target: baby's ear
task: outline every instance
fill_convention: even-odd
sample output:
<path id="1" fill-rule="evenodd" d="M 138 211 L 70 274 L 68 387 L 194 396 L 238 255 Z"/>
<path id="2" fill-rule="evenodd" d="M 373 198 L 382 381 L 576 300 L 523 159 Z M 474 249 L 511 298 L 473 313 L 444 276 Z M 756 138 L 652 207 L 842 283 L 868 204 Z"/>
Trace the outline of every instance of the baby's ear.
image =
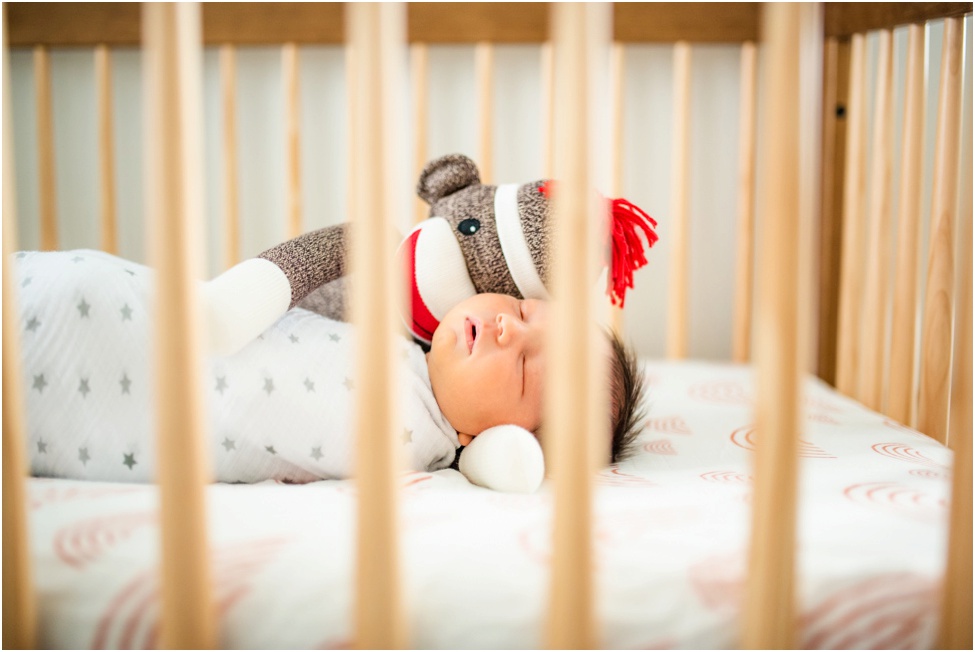
<path id="1" fill-rule="evenodd" d="M 420 176 L 417 187 L 417 194 L 430 205 L 442 198 L 468 186 L 480 183 L 479 173 L 473 161 L 467 157 L 459 154 L 451 154 L 436 159 L 427 164 Z"/>

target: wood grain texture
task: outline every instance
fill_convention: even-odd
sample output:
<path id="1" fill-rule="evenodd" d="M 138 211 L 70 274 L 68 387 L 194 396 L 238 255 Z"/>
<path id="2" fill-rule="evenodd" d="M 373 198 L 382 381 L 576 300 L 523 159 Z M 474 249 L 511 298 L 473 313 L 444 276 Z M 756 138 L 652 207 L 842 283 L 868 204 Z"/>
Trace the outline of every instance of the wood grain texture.
<path id="1" fill-rule="evenodd" d="M 748 572 L 743 611 L 741 648 L 749 649 L 795 649 L 796 637 L 795 596 L 795 561 L 798 448 L 800 416 L 799 267 L 800 76 L 801 6 L 794 4 L 772 4 L 764 6 L 764 46 L 767 50 L 760 113 L 767 118 L 759 156 L 761 235 L 758 244 L 758 290 L 756 312 L 756 428 L 760 440 L 754 458 L 754 490 Z"/>
<path id="2" fill-rule="evenodd" d="M 20 321 L 11 259 L 17 245 L 15 176 L 11 111 L 9 62 L 5 20 L 2 49 L 2 144 L 2 271 L 2 510 L 3 543 L 2 548 L 2 618 L 2 647 L 9 649 L 35 649 L 37 644 L 37 604 L 33 580 L 34 576 L 29 541 L 27 478 L 29 467 L 25 444 L 27 440 L 20 341 Z"/>
<path id="3" fill-rule="evenodd" d="M 921 337 L 920 380 L 918 414 L 918 430 L 944 443 L 947 439 L 954 294 L 954 234 L 957 206 L 958 168 L 962 75 L 963 23 L 961 18 L 949 18 L 945 23 L 940 78 L 934 165 L 928 265 Z"/>
<path id="4" fill-rule="evenodd" d="M 284 102 L 287 178 L 285 189 L 286 237 L 290 239 L 298 236 L 303 232 L 302 219 L 301 187 L 301 157 L 300 86 L 299 82 L 300 66 L 300 52 L 296 43 L 288 42 L 282 48 L 282 75 L 284 83 Z"/>
<path id="5" fill-rule="evenodd" d="M 392 90 L 398 86 L 395 63 L 405 47 L 405 7 L 401 4 L 362 3 L 349 5 L 347 15 L 351 88 L 350 98 L 351 204 L 352 231 L 349 266 L 356 283 L 357 300 L 352 303 L 352 320 L 359 341 L 370 343 L 356 348 L 353 379 L 355 390 L 353 420 L 356 434 L 355 477 L 357 491 L 355 585 L 353 608 L 354 643 L 358 649 L 401 649 L 409 645 L 403 604 L 399 525 L 399 479 L 403 471 L 394 425 L 400 423 L 395 396 L 399 357 L 394 352 L 394 325 L 401 299 L 395 292 L 392 241 L 374 234 L 392 234 L 389 221 L 395 212 L 388 188 L 398 186 L 389 176 L 395 156 L 392 148 L 396 142 L 386 131 L 392 111 L 397 110 Z"/>
<path id="6" fill-rule="evenodd" d="M 112 91 L 112 57 L 107 45 L 98 45 L 94 51 L 98 123 L 98 139 L 99 179 L 101 210 L 100 214 L 101 236 L 101 249 L 112 254 L 118 254 L 118 231 L 116 201 L 117 201 L 115 174 L 115 148 Z"/>
<path id="7" fill-rule="evenodd" d="M 545 439 L 545 454 L 554 485 L 553 549 L 545 643 L 549 649 L 592 649 L 598 646 L 593 573 L 593 489 L 597 442 L 604 442 L 604 411 L 596 413 L 593 378 L 603 377 L 596 367 L 592 293 L 577 291 L 591 279 L 594 244 L 598 239 L 595 197 L 587 190 L 593 186 L 589 162 L 594 159 L 589 103 L 596 76 L 609 71 L 596 65 L 598 55 L 609 50 L 610 14 L 608 5 L 573 3 L 553 4 L 555 79 L 555 176 L 561 181 L 555 198 L 556 222 L 553 263 L 552 316 L 547 340 L 549 365 L 546 371 L 545 423 L 561 436 Z"/>
<path id="8" fill-rule="evenodd" d="M 847 105 L 847 133 L 845 155 L 845 178 L 843 188 L 843 224 L 840 277 L 839 318 L 837 335 L 836 388 L 846 395 L 856 397 L 859 330 L 863 284 L 862 252 L 863 248 L 863 202 L 865 191 L 866 108 L 866 68 L 865 35 L 854 35 L 851 42 L 849 88 L 849 101 Z"/>
<path id="9" fill-rule="evenodd" d="M 961 16 L 972 12 L 972 2 L 829 2 L 825 4 L 826 13 L 825 32 L 827 37 L 848 37 L 856 33 L 863 33 L 879 29 L 891 29 L 898 26 L 953 16 Z"/>
<path id="10" fill-rule="evenodd" d="M 817 375 L 831 385 L 836 384 L 836 368 L 841 252 L 843 225 L 842 221 L 847 123 L 846 110 L 849 94 L 850 42 L 829 38 L 824 45 L 824 53 L 821 200 L 818 302 L 819 306 Z"/>
<path id="11" fill-rule="evenodd" d="M 753 42 L 742 44 L 740 66 L 739 135 L 737 229 L 735 262 L 736 266 L 732 339 L 732 361 L 737 362 L 746 362 L 750 360 L 751 350 L 754 269 L 755 212 L 755 169 L 757 66 L 757 45 Z"/>
<path id="12" fill-rule="evenodd" d="M 893 160 L 893 31 L 883 29 L 879 34 L 879 43 L 875 76 L 874 106 L 870 152 L 871 159 L 870 168 L 871 173 L 866 246 L 866 265 L 863 319 L 861 323 L 858 372 L 859 395 L 866 406 L 876 411 L 883 412 L 884 379 L 886 344 L 890 284 L 889 265 L 891 242 L 891 207 Z"/>
<path id="13" fill-rule="evenodd" d="M 672 194 L 670 222 L 672 230 L 670 241 L 670 278 L 667 309 L 666 353 L 669 359 L 682 359 L 688 356 L 690 282 L 689 275 L 690 243 L 690 178 L 691 90 L 692 50 L 690 44 L 682 41 L 674 45 L 674 70 L 673 139 L 671 160 L 672 170 L 671 190 Z"/>
<path id="14" fill-rule="evenodd" d="M 428 46 L 423 43 L 416 43 L 410 46 L 411 68 L 411 91 L 413 105 L 414 141 L 415 160 L 414 167 L 414 179 L 418 179 L 428 161 L 429 117 L 429 59 Z M 429 207 L 424 200 L 417 196 L 414 200 L 415 204 L 415 216 L 414 221 L 418 223 L 426 219 L 429 215 Z"/>
<path id="15" fill-rule="evenodd" d="M 46 46 L 36 46 L 34 50 L 34 73 L 36 105 L 38 179 L 40 230 L 40 249 L 45 250 L 55 250 L 59 248 L 59 231 L 57 211 L 55 152 L 54 141 L 53 108 L 50 55 Z"/>
<path id="16" fill-rule="evenodd" d="M 894 420 L 914 426 L 916 415 L 915 379 L 916 375 L 916 315 L 918 311 L 918 285 L 921 233 L 921 210 L 923 170 L 923 157 L 924 99 L 926 95 L 924 68 L 925 30 L 922 25 L 910 25 L 908 32 L 903 124 L 902 129 L 896 251 L 894 278 L 893 307 L 887 412 Z"/>
<path id="17" fill-rule="evenodd" d="M 240 230 L 237 137 L 236 49 L 234 45 L 225 44 L 220 47 L 219 60 L 223 119 L 221 123 L 224 167 L 223 191 L 224 201 L 224 218 L 223 222 L 224 248 L 223 265 L 228 269 L 240 261 Z"/>
<path id="18" fill-rule="evenodd" d="M 483 41 L 476 44 L 475 49 L 475 77 L 478 132 L 477 136 L 478 146 L 478 166 L 482 182 L 486 184 L 492 184 L 494 175 L 493 151 L 494 85 L 494 47 L 491 42 Z"/>
<path id="19" fill-rule="evenodd" d="M 148 4 L 144 5 L 144 69 L 146 77 L 146 185 L 145 204 L 149 233 L 151 265 L 157 270 L 155 306 L 160 317 L 153 336 L 157 402 L 167 408 L 156 413 L 158 462 L 157 477 L 160 487 L 161 645 L 169 649 L 211 649 L 218 645 L 209 555 L 204 487 L 211 480 L 205 445 L 204 392 L 202 384 L 202 317 L 196 292 L 203 264 L 201 242 L 203 218 L 202 169 L 202 63 L 199 6 L 191 4 Z"/>

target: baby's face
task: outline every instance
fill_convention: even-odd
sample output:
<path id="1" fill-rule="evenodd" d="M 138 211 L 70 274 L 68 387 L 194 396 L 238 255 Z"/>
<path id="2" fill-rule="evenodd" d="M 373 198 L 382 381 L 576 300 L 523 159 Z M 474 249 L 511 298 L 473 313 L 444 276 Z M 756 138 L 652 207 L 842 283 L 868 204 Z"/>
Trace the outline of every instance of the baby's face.
<path id="1" fill-rule="evenodd" d="M 430 351 L 427 355 L 429 373 L 435 398 L 448 421 L 460 434 L 461 444 L 469 443 L 471 437 L 490 427 L 503 424 L 516 424 L 533 432 L 540 427 L 542 412 L 542 385 L 544 378 L 543 344 L 546 331 L 547 308 L 544 302 L 533 300 L 519 300 L 511 296 L 485 293 L 476 295 L 460 303 L 446 315 L 434 333 Z"/>

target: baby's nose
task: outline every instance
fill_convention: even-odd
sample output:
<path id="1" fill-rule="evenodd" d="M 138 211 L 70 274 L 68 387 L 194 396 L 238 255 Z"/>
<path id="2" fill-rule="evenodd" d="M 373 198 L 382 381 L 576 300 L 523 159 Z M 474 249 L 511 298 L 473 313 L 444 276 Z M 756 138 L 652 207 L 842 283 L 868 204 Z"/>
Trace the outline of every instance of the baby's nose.
<path id="1" fill-rule="evenodd" d="M 499 344 L 506 345 L 517 340 L 522 337 L 525 325 L 521 320 L 514 316 L 506 313 L 499 313 L 496 318 L 497 334 Z"/>

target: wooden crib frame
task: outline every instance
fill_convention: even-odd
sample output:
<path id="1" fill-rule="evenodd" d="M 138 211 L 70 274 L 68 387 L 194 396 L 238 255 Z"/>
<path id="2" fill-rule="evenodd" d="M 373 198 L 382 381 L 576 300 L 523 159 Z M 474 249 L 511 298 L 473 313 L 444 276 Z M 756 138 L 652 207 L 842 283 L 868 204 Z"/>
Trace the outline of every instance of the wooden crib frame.
<path id="1" fill-rule="evenodd" d="M 184 383 L 200 354 L 198 319 L 189 295 L 199 272 L 193 246 L 202 215 L 200 115 L 192 109 L 200 83 L 200 44 L 220 45 L 224 98 L 234 95 L 234 47 L 249 44 L 283 44 L 288 114 L 289 236 L 300 233 L 297 119 L 297 45 L 312 43 L 348 43 L 351 87 L 351 216 L 356 228 L 380 233 L 384 215 L 396 213 L 382 182 L 366 185 L 364 179 L 388 178 L 392 154 L 382 136 L 391 83 L 382 83 L 400 46 L 411 43 L 418 144 L 426 142 L 426 43 L 476 42 L 481 121 L 479 163 L 489 183 L 492 42 L 546 42 L 543 60 L 549 125 L 545 147 L 548 169 L 569 188 L 584 188 L 604 182 L 585 162 L 596 156 L 586 138 L 588 85 L 606 70 L 599 57 L 611 51 L 610 82 L 615 105 L 610 186 L 619 191 L 623 43 L 675 43 L 674 203 L 670 214 L 672 257 L 667 339 L 668 356 L 686 357 L 688 224 L 688 101 L 692 42 L 742 42 L 742 101 L 738 265 L 733 359 L 754 359 L 758 374 L 757 420 L 764 444 L 756 452 L 753 534 L 741 643 L 746 648 L 795 647 L 794 554 L 801 374 L 811 369 L 843 392 L 949 445 L 955 452 L 950 536 L 940 644 L 953 649 L 972 646 L 972 262 L 972 142 L 963 143 L 960 175 L 962 22 L 972 3 L 862 3 L 817 5 L 709 3 L 707 9 L 681 4 L 416 3 L 407 6 L 280 3 L 178 5 L 9 3 L 4 6 L 3 299 L 3 646 L 33 648 L 36 620 L 26 533 L 24 428 L 14 296 L 8 259 L 16 244 L 8 81 L 7 47 L 34 47 L 38 102 L 42 248 L 57 249 L 48 47 L 95 46 L 101 125 L 103 248 L 115 250 L 109 47 L 141 45 L 146 48 L 149 207 L 162 313 L 174 316 L 158 342 L 160 401 L 182 409 L 160 410 L 160 462 L 164 646 L 213 648 L 219 639 L 211 606 L 203 493 L 206 480 L 199 387 Z M 584 286 L 586 266 L 572 263 L 554 271 L 555 323 L 578 325 L 554 331 L 552 347 L 582 354 L 554 356 L 567 366 L 551 370 L 549 418 L 566 437 L 548 453 L 556 495 L 554 561 L 547 643 L 554 648 L 592 648 L 600 641 L 593 613 L 590 486 L 602 395 L 576 378 L 594 378 L 584 317 L 600 309 L 566 288 Z M 361 648 L 408 647 L 397 562 L 395 460 L 388 402 L 391 357 L 380 347 L 358 356 L 357 385 L 376 397 L 370 410 L 357 413 L 364 465 L 356 470 L 361 501 L 354 641 Z M 891 29 L 911 23 L 901 179 L 918 178 L 924 21 L 945 18 L 926 305 L 917 306 L 919 186 L 901 184 L 891 351 L 883 348 L 886 322 L 884 246 L 889 246 L 892 99 Z M 351 252 L 352 269 L 361 268 L 363 296 L 353 320 L 372 329 L 369 340 L 384 343 L 393 327 L 391 268 L 373 249 Z M 560 198 L 558 242 L 563 261 L 593 261 L 591 209 L 584 194 Z M 881 29 L 873 139 L 866 135 L 864 33 Z M 237 233 L 233 100 L 225 102 L 228 234 Z M 864 159 L 873 156 L 869 215 L 861 215 Z M 922 311 L 920 368 L 915 370 L 913 314 Z M 788 217 L 766 220 L 756 243 L 753 212 Z M 762 150 L 755 149 L 756 115 L 764 114 Z M 869 242 L 865 273 L 853 260 Z M 769 51 L 759 85 L 757 52 Z M 969 200 L 956 208 L 959 178 Z M 230 244 L 224 263 L 236 263 L 240 253 Z M 917 376 L 920 391 L 896 382 Z M 749 288 L 758 280 L 754 306 Z M 427 158 L 417 145 L 418 166 Z"/>

